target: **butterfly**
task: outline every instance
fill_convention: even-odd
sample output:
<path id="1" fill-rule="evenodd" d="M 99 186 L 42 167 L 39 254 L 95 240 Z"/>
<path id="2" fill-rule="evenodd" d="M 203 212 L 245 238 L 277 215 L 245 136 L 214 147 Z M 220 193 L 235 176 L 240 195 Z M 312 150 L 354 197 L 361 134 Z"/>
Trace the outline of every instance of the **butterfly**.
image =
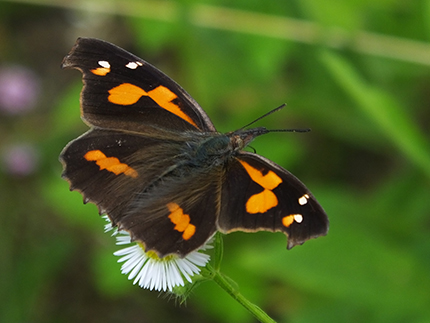
<path id="1" fill-rule="evenodd" d="M 158 69 L 136 56 L 108 42 L 90 38 L 79 38 L 70 52 L 63 60 L 62 67 L 78 69 L 83 73 L 83 89 L 81 93 L 81 115 L 90 130 L 68 144 L 61 153 L 60 158 L 64 168 L 62 176 L 70 183 L 70 189 L 79 191 L 86 202 L 97 204 L 100 214 L 107 214 L 113 226 L 128 232 L 133 240 L 141 243 L 147 251 L 154 251 L 160 258 L 172 254 L 183 257 L 202 246 L 218 231 L 225 233 L 236 231 L 254 232 L 262 230 L 275 232 L 280 231 L 288 236 L 287 249 L 327 233 L 329 224 L 326 213 L 305 185 L 291 173 L 264 157 L 243 149 L 255 138 L 270 131 L 263 127 L 241 129 L 223 134 L 218 132 L 205 112 L 191 96 L 174 81 Z"/>

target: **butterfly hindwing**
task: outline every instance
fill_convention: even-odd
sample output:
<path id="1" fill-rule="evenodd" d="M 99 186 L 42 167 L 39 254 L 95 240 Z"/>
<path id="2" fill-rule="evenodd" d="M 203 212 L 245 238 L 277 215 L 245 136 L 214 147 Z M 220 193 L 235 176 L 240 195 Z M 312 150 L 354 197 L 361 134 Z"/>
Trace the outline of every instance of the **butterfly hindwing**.
<path id="1" fill-rule="evenodd" d="M 80 191 L 84 197 L 85 201 L 91 201 L 97 205 L 101 213 L 107 213 L 114 223 L 126 207 L 139 191 L 144 191 L 149 184 L 154 181 L 169 167 L 175 163 L 174 157 L 179 151 L 178 145 L 165 143 L 167 141 L 114 130 L 92 129 L 67 145 L 60 156 L 64 169 L 62 176 L 70 182 L 71 189 Z"/>
<path id="2" fill-rule="evenodd" d="M 70 53 L 64 58 L 62 67 L 79 69 L 83 74 L 84 87 L 81 96 L 81 109 L 84 120 L 91 125 L 110 129 L 136 131 L 147 133 L 159 128 L 171 131 L 216 131 L 207 115 L 191 96 L 169 77 L 145 61 L 130 53 L 112 44 L 101 40 L 88 38 L 79 38 Z"/>
<path id="3" fill-rule="evenodd" d="M 144 244 L 147 251 L 152 250 L 161 257 L 171 254 L 183 256 L 200 247 L 214 234 L 220 207 L 219 200 L 222 168 L 211 169 L 210 176 L 206 169 L 196 170 L 186 163 L 182 163 L 177 159 L 183 152 L 183 139 L 180 134 L 173 138 L 153 138 L 133 133 L 102 129 L 92 129 L 66 146 L 60 156 L 64 166 L 63 177 L 69 181 L 72 189 L 80 191 L 86 201 L 97 205 L 101 214 L 107 214 L 113 225 L 122 230 L 128 231 L 133 239 Z"/>
<path id="4" fill-rule="evenodd" d="M 292 174 L 264 157 L 248 152 L 242 152 L 230 164 L 223 184 L 220 216 L 218 220 L 219 229 L 223 232 L 242 231 L 247 231 L 251 232 L 263 230 L 268 231 L 282 231 L 288 236 L 288 250 L 296 245 L 304 243 L 308 239 L 317 237 L 321 235 L 325 235 L 328 229 L 328 220 L 325 212 L 303 183 L 302 183 Z"/>
<path id="5" fill-rule="evenodd" d="M 217 230 L 216 223 L 220 208 L 219 199 L 220 184 L 216 172 L 209 177 L 205 173 L 191 175 L 180 181 L 176 177 L 166 178 L 160 186 L 156 186 L 151 190 L 138 196 L 128 208 L 124 210 L 117 223 L 119 228 L 127 230 L 133 239 L 143 242 L 147 251 L 154 250 L 161 258 L 172 253 L 182 257 L 204 245 Z"/>

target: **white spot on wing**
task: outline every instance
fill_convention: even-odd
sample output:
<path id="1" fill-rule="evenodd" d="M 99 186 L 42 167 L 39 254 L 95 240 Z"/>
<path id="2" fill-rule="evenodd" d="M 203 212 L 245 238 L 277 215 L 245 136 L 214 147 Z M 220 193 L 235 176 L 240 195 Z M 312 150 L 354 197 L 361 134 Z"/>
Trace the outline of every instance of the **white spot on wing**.
<path id="1" fill-rule="evenodd" d="M 295 222 L 300 223 L 303 221 L 303 216 L 300 214 L 294 214 L 294 217 L 293 215 Z"/>
<path id="2" fill-rule="evenodd" d="M 307 204 L 309 197 L 309 195 L 308 194 L 304 194 L 303 196 L 298 199 L 299 204 L 303 206 L 303 205 Z"/>
<path id="3" fill-rule="evenodd" d="M 135 69 L 139 66 L 140 66 L 144 65 L 140 62 L 138 61 L 134 62 L 130 62 L 125 66 L 130 69 Z"/>
<path id="4" fill-rule="evenodd" d="M 106 68 L 110 68 L 110 63 L 107 61 L 98 61 L 98 64 L 103 67 Z"/>

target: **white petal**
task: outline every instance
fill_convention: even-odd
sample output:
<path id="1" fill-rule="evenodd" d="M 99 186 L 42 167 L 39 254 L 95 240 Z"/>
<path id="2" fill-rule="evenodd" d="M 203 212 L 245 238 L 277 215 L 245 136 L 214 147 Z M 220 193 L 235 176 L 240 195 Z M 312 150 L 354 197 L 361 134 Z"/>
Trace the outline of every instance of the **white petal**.
<path id="1" fill-rule="evenodd" d="M 116 244 L 119 245 L 127 244 L 131 243 L 131 241 L 130 236 L 119 236 L 118 235 Z"/>
<path id="2" fill-rule="evenodd" d="M 129 275 L 128 278 L 130 280 L 137 276 L 140 270 L 141 270 L 143 265 L 144 265 L 146 259 L 143 256 L 136 264 L 132 270 L 131 270 Z"/>
<path id="3" fill-rule="evenodd" d="M 124 263 L 121 268 L 122 273 L 126 274 L 129 272 L 131 272 L 138 266 L 142 267 L 143 264 L 146 259 L 146 257 L 137 254 L 135 255 Z M 129 279 L 133 279 L 131 278 L 129 277 Z"/>
<path id="4" fill-rule="evenodd" d="M 192 282 L 192 276 L 200 272 L 200 268 L 206 265 L 210 258 L 209 255 L 196 251 L 192 252 L 183 259 L 173 255 L 171 255 L 161 259 L 155 256 L 154 253 L 145 253 L 140 244 L 136 244 L 117 251 L 113 254 L 121 257 L 117 262 L 122 262 L 121 271 L 124 274 L 128 274 L 128 279 L 134 279 L 133 284 L 137 283 L 140 287 L 152 290 L 163 291 L 171 290 L 177 286 L 184 286 L 184 277 L 187 281 Z M 121 231 L 116 236 L 118 245 L 130 244 L 130 237 L 127 232 Z M 211 245 L 206 244 L 199 249 L 204 250 L 212 248 Z"/>

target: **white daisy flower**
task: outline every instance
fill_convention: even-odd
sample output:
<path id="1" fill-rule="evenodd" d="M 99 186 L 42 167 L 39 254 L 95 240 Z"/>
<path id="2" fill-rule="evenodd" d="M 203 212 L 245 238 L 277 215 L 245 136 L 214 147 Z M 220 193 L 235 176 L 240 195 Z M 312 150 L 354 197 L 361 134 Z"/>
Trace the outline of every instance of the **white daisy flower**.
<path id="1" fill-rule="evenodd" d="M 192 281 L 191 277 L 200 272 L 200 267 L 205 267 L 211 256 L 198 251 L 212 248 L 211 244 L 211 238 L 207 243 L 198 250 L 192 252 L 182 259 L 175 255 L 170 255 L 163 258 L 159 258 L 154 251 L 145 252 L 142 244 L 138 243 L 115 252 L 114 255 L 122 257 L 117 262 L 124 262 L 121 268 L 122 274 L 129 274 L 129 280 L 134 279 L 133 284 L 138 283 L 140 287 L 151 290 L 164 291 L 170 291 L 177 286 L 184 286 L 184 278 L 191 283 Z M 116 234 L 117 245 L 124 245 L 132 243 L 129 233 L 121 231 Z"/>

